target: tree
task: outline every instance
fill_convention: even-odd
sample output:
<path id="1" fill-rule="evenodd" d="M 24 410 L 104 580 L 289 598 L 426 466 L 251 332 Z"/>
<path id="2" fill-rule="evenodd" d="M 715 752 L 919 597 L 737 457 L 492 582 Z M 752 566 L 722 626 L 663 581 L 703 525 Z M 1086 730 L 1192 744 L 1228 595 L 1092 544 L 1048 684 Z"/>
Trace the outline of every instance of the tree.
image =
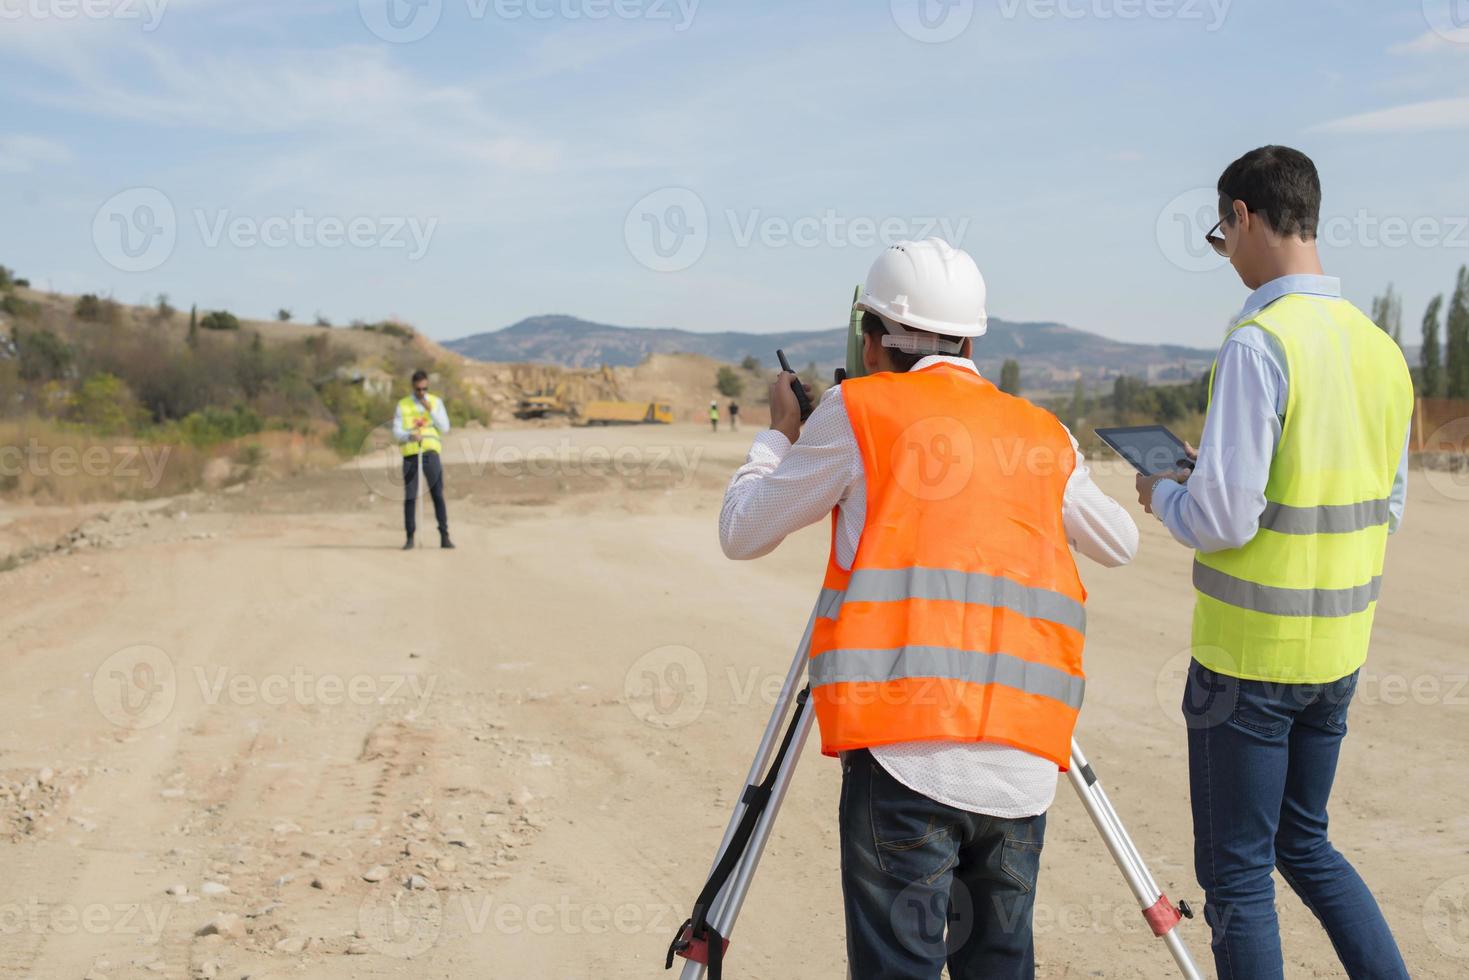
<path id="1" fill-rule="evenodd" d="M 291 310 L 284 308 L 280 308 L 276 314 L 276 319 L 280 322 L 287 322 L 291 321 L 293 315 Z"/>
<path id="2" fill-rule="evenodd" d="M 204 329 L 223 331 L 234 331 L 239 329 L 240 325 L 238 319 L 232 314 L 227 311 L 214 311 L 209 313 L 199 322 L 199 326 Z"/>
<path id="3" fill-rule="evenodd" d="M 1018 395 L 1020 391 L 1020 367 L 1017 360 L 1007 359 L 1002 364 L 999 387 L 1001 391 L 1014 395 Z"/>
<path id="4" fill-rule="evenodd" d="M 1087 402 L 1085 385 L 1082 378 L 1078 377 L 1075 383 L 1069 411 L 1071 427 L 1075 427 L 1087 413 Z"/>
<path id="5" fill-rule="evenodd" d="M 753 355 L 746 355 L 741 363 L 741 368 L 748 372 L 757 373 L 761 371 L 762 366 L 760 360 Z"/>
<path id="6" fill-rule="evenodd" d="M 315 315 L 314 322 L 317 327 L 326 328 L 330 328 L 332 324 L 331 320 L 319 312 Z"/>
<path id="7" fill-rule="evenodd" d="M 726 365 L 718 368 L 716 376 L 716 385 L 721 395 L 733 398 L 742 394 L 744 385 L 743 381 L 734 369 Z"/>
<path id="8" fill-rule="evenodd" d="M 190 347 L 196 346 L 198 341 L 198 325 L 197 306 L 196 304 L 191 307 L 188 331 L 186 341 Z"/>
<path id="9" fill-rule="evenodd" d="M 98 296 L 94 294 L 84 294 L 78 298 L 74 308 L 74 315 L 77 319 L 89 321 L 98 321 L 102 315 L 101 302 Z"/>
<path id="10" fill-rule="evenodd" d="M 1448 398 L 1469 398 L 1469 265 L 1460 269 L 1446 323 L 1447 353 L 1446 387 Z"/>
<path id="11" fill-rule="evenodd" d="M 1401 346 L 1402 341 L 1401 322 L 1401 295 L 1396 293 L 1393 284 L 1389 283 L 1384 294 L 1372 300 L 1372 320 Z"/>
<path id="12" fill-rule="evenodd" d="M 0 265 L 0 290 L 5 290 L 10 288 L 15 282 L 13 271 L 3 265 Z"/>
<path id="13" fill-rule="evenodd" d="M 1443 386 L 1443 367 L 1441 357 L 1439 320 L 1444 298 L 1441 294 L 1431 300 L 1424 317 L 1422 327 L 1422 345 L 1420 357 L 1421 371 L 1420 393 L 1423 397 L 1432 398 L 1441 397 Z"/>
<path id="14" fill-rule="evenodd" d="M 168 295 L 163 293 L 159 293 L 156 299 L 156 318 L 159 322 L 169 320 L 174 316 L 176 311 L 169 301 Z"/>

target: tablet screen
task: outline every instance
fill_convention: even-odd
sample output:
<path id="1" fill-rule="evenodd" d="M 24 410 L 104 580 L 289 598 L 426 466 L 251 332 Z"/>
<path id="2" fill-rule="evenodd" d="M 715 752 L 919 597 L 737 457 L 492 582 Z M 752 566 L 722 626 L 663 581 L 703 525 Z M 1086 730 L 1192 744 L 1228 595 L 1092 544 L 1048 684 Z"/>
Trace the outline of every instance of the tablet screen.
<path id="1" fill-rule="evenodd" d="M 1181 469 L 1180 460 L 1186 459 L 1186 448 L 1183 442 L 1165 427 L 1158 425 L 1096 429 L 1097 435 L 1144 475 L 1151 475 Z"/>

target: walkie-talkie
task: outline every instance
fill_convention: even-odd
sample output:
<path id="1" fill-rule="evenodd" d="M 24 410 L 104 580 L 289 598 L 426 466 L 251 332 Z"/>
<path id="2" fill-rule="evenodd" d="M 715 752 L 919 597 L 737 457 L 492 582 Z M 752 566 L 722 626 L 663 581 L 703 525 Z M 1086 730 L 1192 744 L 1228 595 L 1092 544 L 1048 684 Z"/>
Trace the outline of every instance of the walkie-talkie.
<path id="1" fill-rule="evenodd" d="M 806 421 L 812 413 L 814 409 L 812 402 L 801 381 L 798 377 L 789 382 L 797 400 L 800 411 L 800 418 L 802 422 Z M 777 349 L 777 355 L 780 366 L 783 372 L 795 374 L 782 349 Z"/>

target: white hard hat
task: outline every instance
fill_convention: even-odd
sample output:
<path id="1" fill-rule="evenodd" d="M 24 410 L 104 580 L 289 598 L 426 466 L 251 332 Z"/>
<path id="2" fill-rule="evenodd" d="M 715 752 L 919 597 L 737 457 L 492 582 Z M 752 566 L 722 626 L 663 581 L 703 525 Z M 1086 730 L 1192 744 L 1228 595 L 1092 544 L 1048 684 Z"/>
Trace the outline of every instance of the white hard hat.
<path id="1" fill-rule="evenodd" d="M 912 353 L 950 347 L 916 335 L 912 331 L 956 337 L 982 337 L 987 330 L 986 285 L 971 255 L 938 238 L 929 238 L 919 242 L 901 241 L 886 249 L 871 266 L 856 307 L 876 313 L 890 329 L 882 344 Z"/>

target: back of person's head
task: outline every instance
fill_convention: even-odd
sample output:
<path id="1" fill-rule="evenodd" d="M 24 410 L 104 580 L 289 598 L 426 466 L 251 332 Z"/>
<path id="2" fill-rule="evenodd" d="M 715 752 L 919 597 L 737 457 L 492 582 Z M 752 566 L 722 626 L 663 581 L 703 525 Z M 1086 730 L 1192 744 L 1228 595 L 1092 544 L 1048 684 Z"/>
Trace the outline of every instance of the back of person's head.
<path id="1" fill-rule="evenodd" d="M 1319 175 L 1313 161 L 1300 151 L 1285 146 L 1269 145 L 1251 151 L 1230 164 L 1219 178 L 1218 185 L 1220 216 L 1227 216 L 1234 200 L 1242 201 L 1251 213 L 1260 215 L 1274 232 L 1282 236 L 1295 236 L 1307 241 L 1316 239 L 1320 216 L 1321 190 Z"/>
<path id="2" fill-rule="evenodd" d="M 921 340 L 922 349 L 911 353 L 889 346 L 886 354 L 898 372 L 910 372 L 923 358 L 935 352 L 956 357 L 962 349 L 963 338 L 934 334 L 923 334 Z M 882 345 L 882 337 L 893 335 L 887 324 L 878 314 L 864 310 L 860 326 L 865 336 L 871 336 L 876 344 Z"/>

